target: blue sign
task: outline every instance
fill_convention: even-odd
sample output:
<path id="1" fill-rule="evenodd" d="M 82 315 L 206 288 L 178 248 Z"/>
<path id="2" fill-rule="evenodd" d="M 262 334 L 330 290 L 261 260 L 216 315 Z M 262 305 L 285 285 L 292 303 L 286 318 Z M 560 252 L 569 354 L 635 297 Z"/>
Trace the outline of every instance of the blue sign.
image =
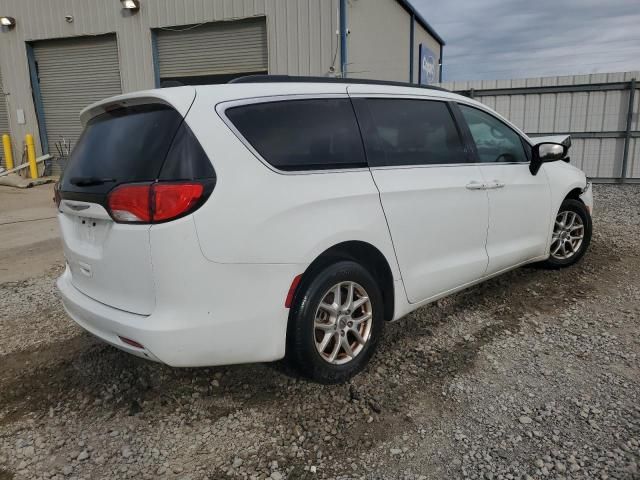
<path id="1" fill-rule="evenodd" d="M 433 51 L 432 51 L 423 44 L 419 44 L 419 57 L 420 61 L 419 72 L 419 84 L 425 85 L 434 83 L 437 79 L 436 69 L 437 67 L 437 58 Z"/>

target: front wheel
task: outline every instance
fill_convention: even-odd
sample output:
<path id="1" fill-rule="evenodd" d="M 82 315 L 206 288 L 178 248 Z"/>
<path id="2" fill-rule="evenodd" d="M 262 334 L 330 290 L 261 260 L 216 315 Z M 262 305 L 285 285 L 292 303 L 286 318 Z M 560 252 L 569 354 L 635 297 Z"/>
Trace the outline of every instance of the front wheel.
<path id="1" fill-rule="evenodd" d="M 326 267 L 300 286 L 290 313 L 287 343 L 287 358 L 304 376 L 322 383 L 340 383 L 346 381 L 365 367 L 374 352 L 384 326 L 383 304 L 381 291 L 371 274 L 362 266 L 352 261 L 340 261 Z"/>
<path id="2" fill-rule="evenodd" d="M 591 217 L 586 207 L 581 201 L 573 199 L 565 199 L 560 208 L 555 220 L 550 249 L 550 256 L 542 265 L 548 268 L 561 268 L 570 266 L 578 262 L 584 255 L 590 243 L 592 232 L 592 222 Z"/>

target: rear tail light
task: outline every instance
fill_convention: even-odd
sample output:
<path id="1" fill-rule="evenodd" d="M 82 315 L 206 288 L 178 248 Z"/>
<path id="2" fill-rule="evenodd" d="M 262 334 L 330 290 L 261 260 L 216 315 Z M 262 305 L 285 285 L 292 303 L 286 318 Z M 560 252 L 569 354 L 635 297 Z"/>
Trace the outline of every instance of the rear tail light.
<path id="1" fill-rule="evenodd" d="M 108 201 L 109 210 L 114 220 L 125 223 L 150 223 L 152 218 L 151 203 L 151 197 L 152 185 L 125 185 L 117 188 L 109 194 Z"/>
<path id="2" fill-rule="evenodd" d="M 200 182 L 187 182 L 165 183 L 160 182 L 149 184 L 135 184 L 119 186 L 109 194 L 107 202 L 110 214 L 115 221 L 121 223 L 155 223 L 164 222 L 178 218 L 192 212 L 203 203 L 206 198 L 205 184 Z"/>
<path id="3" fill-rule="evenodd" d="M 204 190 L 202 184 L 198 183 L 172 184 L 165 184 L 159 183 L 153 185 L 152 189 L 153 197 L 153 221 L 164 221 L 172 219 L 190 211 L 198 202 L 202 196 Z"/>

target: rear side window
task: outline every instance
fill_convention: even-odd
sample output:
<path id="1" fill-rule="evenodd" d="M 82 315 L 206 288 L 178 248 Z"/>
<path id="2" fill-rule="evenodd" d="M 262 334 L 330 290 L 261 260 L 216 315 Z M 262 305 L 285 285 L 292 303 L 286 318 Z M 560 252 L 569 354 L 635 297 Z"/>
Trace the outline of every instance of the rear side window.
<path id="1" fill-rule="evenodd" d="M 193 133 L 185 121 L 179 128 L 174 138 L 159 175 L 159 180 L 166 181 L 204 179 L 215 178 L 215 173 L 211 162 Z"/>
<path id="2" fill-rule="evenodd" d="M 431 165 L 465 163 L 467 159 L 461 138 L 447 104 L 439 101 L 383 98 L 379 99 L 356 99 L 357 115 L 362 118 L 363 134 L 368 159 L 371 166 Z"/>
<path id="3" fill-rule="evenodd" d="M 226 115 L 237 129 L 259 154 L 273 167 L 287 171 L 316 170 L 367 167 L 359 130 L 350 99 L 344 99 L 326 99 L 292 100 L 252 104 L 226 109 Z"/>
<path id="4" fill-rule="evenodd" d="M 161 180 L 186 180 L 215 178 L 215 173 L 211 163 L 182 116 L 172 107 L 161 104 L 148 104 L 114 109 L 92 118 L 88 123 L 70 157 L 60 183 L 60 191 L 65 192 L 96 194 L 105 194 L 119 184 Z"/>

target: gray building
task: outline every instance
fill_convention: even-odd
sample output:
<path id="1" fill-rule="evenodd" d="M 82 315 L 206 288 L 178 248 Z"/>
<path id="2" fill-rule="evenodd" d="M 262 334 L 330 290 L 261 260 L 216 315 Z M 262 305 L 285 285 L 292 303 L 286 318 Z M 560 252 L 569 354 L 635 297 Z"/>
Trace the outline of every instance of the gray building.
<path id="1" fill-rule="evenodd" d="M 87 104 L 112 95 L 163 86 L 182 84 L 221 83 L 238 76 L 256 73 L 357 77 L 412 82 L 439 81 L 444 42 L 407 0 L 129 0 L 140 9 L 124 9 L 125 0 L 0 0 L 0 16 L 14 18 L 15 24 L 0 31 L 0 75 L 4 101 L 0 101 L 0 133 L 11 133 L 18 164 L 25 134 L 32 133 L 36 139 L 38 151 L 64 155 L 76 142 L 81 130 L 78 113 Z"/>

